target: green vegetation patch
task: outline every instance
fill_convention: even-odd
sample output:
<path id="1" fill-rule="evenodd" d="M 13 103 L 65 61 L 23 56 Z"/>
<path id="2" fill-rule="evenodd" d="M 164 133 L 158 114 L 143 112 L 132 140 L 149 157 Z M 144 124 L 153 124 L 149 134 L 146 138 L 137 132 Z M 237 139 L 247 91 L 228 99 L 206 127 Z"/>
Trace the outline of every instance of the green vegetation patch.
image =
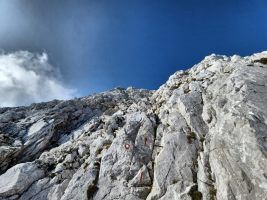
<path id="1" fill-rule="evenodd" d="M 256 62 L 263 64 L 267 64 L 267 58 L 260 58 L 262 59 L 254 60 L 254 64 Z"/>

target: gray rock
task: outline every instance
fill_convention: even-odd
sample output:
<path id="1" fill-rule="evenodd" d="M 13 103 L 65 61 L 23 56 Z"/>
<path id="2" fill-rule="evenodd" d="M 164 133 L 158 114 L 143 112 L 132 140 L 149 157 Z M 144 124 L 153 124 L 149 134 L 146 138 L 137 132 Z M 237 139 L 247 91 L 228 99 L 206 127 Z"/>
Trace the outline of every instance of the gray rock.
<path id="1" fill-rule="evenodd" d="M 156 91 L 137 89 L 130 87 L 126 89 L 120 88 L 94 95 L 68 101 L 54 101 L 46 103 L 34 104 L 28 107 L 0 108 L 0 179 L 0 199 L 65 200 L 79 199 L 108 200 L 118 199 L 125 200 L 195 200 L 199 199 L 208 200 L 244 200 L 266 200 L 267 194 L 267 65 L 261 62 L 262 58 L 267 58 L 267 51 L 246 57 L 234 56 L 230 57 L 212 54 L 190 69 L 176 72 L 169 80 Z"/>
<path id="2" fill-rule="evenodd" d="M 41 179 L 44 175 L 44 171 L 40 169 L 33 163 L 23 163 L 15 166 L 9 169 L 7 172 L 0 176 L 0 198 L 5 198 L 16 194 L 20 194 L 27 190 L 31 184 L 37 180 Z"/>

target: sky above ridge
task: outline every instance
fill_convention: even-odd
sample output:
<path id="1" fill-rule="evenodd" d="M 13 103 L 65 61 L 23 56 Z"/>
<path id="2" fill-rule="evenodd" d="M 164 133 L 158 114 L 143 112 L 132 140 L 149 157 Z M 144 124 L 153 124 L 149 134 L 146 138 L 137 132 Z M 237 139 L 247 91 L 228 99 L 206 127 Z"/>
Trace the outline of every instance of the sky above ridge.
<path id="1" fill-rule="evenodd" d="M 116 87 L 126 87 L 131 86 L 139 88 L 156 89 L 167 80 L 169 76 L 178 70 L 188 68 L 202 60 L 205 56 L 212 53 L 229 55 L 238 54 L 243 56 L 262 51 L 267 49 L 267 0 L 206 0 L 200 1 L 190 0 L 47 0 L 0 0 L 0 47 L 2 51 L 0 57 L 0 106 L 12 106 L 56 98 L 67 99 L 76 96 L 81 96 L 104 91 Z M 25 98 L 34 93 L 34 98 L 29 98 L 22 102 L 17 99 Z M 44 87 L 44 94 L 39 94 Z M 34 83 L 29 82 L 34 79 Z"/>

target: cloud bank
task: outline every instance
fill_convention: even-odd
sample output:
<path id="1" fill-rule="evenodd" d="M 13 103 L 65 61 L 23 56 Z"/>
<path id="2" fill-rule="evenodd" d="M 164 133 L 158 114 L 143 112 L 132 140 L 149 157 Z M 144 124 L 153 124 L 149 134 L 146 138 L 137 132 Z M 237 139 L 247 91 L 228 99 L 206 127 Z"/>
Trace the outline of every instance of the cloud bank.
<path id="1" fill-rule="evenodd" d="M 59 71 L 54 68 L 50 65 L 48 61 L 48 57 L 46 53 L 38 54 L 34 54 L 27 51 L 20 51 L 6 54 L 4 53 L 0 53 L 0 107 L 14 106 L 27 105 L 34 102 L 40 102 L 47 101 L 55 99 L 68 99 L 73 98 L 75 94 L 75 90 L 67 88 L 60 80 L 60 75 Z"/>

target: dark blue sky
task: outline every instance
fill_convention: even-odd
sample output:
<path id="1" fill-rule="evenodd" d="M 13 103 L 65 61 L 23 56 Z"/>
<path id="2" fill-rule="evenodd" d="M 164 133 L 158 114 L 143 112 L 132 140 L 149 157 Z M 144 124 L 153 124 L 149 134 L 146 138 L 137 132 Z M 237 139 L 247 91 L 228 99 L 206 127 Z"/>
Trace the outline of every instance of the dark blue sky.
<path id="1" fill-rule="evenodd" d="M 99 92 L 119 86 L 125 87 L 130 86 L 142 88 L 155 89 L 165 82 L 169 76 L 178 70 L 188 68 L 202 60 L 204 56 L 213 53 L 230 55 L 234 54 L 247 55 L 267 49 L 267 0 L 206 0 L 200 1 L 192 0 L 175 1 L 171 0 L 46 0 L 0 0 L 0 48 L 6 51 L 25 50 L 36 52 L 46 51 L 53 66 L 60 68 L 63 76 L 63 81 L 71 87 L 78 89 L 80 95 L 86 95 L 95 92 Z"/>

